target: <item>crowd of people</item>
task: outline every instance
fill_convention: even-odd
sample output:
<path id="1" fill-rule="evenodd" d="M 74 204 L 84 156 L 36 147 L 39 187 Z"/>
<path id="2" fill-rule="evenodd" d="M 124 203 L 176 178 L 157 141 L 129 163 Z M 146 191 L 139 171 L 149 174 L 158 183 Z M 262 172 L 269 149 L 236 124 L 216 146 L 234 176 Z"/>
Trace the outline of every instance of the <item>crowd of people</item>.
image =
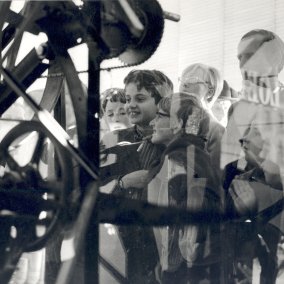
<path id="1" fill-rule="evenodd" d="M 177 86 L 178 92 L 174 92 L 174 84 L 163 72 L 156 70 L 131 70 L 124 80 L 124 89 L 114 88 L 106 90 L 101 97 L 101 120 L 104 126 L 101 137 L 101 182 L 103 187 L 112 180 L 112 188 L 107 192 L 128 198 L 146 201 L 157 205 L 173 207 L 194 212 L 203 212 L 227 217 L 225 222 L 171 225 L 158 227 L 118 226 L 117 231 L 126 255 L 126 275 L 130 283 L 252 283 L 253 267 L 256 259 L 259 264 L 259 283 L 276 283 L 279 267 L 277 253 L 284 227 L 281 217 L 283 192 L 284 140 L 284 114 L 283 107 L 284 99 L 283 86 L 278 78 L 284 64 L 284 43 L 275 33 L 265 30 L 252 30 L 242 37 L 238 46 L 239 65 L 242 78 L 242 89 L 238 92 L 232 89 L 217 69 L 204 63 L 193 63 L 183 70 Z"/>

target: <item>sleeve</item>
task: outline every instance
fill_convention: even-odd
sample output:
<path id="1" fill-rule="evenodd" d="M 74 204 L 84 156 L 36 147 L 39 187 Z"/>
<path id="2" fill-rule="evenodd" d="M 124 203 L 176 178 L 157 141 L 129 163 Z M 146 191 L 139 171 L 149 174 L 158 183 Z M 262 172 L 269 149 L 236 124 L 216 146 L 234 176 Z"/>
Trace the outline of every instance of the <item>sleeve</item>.
<path id="1" fill-rule="evenodd" d="M 140 166 L 141 164 L 141 169 L 143 169 L 148 170 L 153 168 L 159 164 L 161 160 L 161 158 L 164 148 L 163 146 L 154 144 L 149 141 L 150 140 L 145 140 L 145 142 L 144 140 L 139 148 L 138 147 Z"/>

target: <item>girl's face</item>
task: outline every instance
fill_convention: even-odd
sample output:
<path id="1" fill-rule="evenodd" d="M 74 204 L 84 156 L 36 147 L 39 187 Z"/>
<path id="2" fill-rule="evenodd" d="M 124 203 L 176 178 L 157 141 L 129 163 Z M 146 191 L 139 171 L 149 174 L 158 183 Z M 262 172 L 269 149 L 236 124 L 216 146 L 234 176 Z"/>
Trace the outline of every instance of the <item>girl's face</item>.
<path id="1" fill-rule="evenodd" d="M 105 111 L 105 118 L 110 130 L 112 131 L 117 129 L 121 129 L 125 128 L 130 127 L 130 123 L 125 109 L 125 104 L 124 104 L 120 102 L 114 102 L 108 101 Z"/>
<path id="2" fill-rule="evenodd" d="M 154 99 L 148 91 L 144 87 L 140 90 L 137 89 L 137 85 L 134 83 L 130 83 L 125 86 L 126 102 L 126 108 L 129 119 L 131 123 L 142 127 L 149 126 L 150 122 L 154 119 L 157 111 L 157 107 Z"/>
<path id="3" fill-rule="evenodd" d="M 156 116 L 151 122 L 150 124 L 153 128 L 153 133 L 151 141 L 154 144 L 161 144 L 166 145 L 170 142 L 174 135 L 172 130 L 170 127 L 170 115 L 161 109 L 158 109 Z"/>

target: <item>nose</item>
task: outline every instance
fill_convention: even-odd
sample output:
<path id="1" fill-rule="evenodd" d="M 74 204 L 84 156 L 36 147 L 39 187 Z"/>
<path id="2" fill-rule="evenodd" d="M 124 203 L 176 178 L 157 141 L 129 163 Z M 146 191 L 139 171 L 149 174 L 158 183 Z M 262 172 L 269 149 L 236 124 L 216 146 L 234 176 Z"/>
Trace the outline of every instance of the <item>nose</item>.
<path id="1" fill-rule="evenodd" d="M 150 121 L 149 125 L 152 127 L 154 127 L 155 123 L 155 117 L 154 119 Z"/>
<path id="2" fill-rule="evenodd" d="M 114 116 L 114 121 L 116 122 L 120 122 L 120 114 L 119 113 L 115 113 Z"/>
<path id="3" fill-rule="evenodd" d="M 136 107 L 136 103 L 135 100 L 129 100 L 127 104 L 127 108 L 135 108 Z"/>

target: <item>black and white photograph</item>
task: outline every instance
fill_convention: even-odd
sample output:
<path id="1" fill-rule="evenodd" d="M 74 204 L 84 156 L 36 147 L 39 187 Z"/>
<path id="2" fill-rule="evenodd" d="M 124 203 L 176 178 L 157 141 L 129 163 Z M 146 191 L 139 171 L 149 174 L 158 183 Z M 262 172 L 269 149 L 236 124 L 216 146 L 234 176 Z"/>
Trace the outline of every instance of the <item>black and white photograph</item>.
<path id="1" fill-rule="evenodd" d="M 0 284 L 284 284 L 284 1 L 279 0 L 25 0 L 0 0 Z"/>

